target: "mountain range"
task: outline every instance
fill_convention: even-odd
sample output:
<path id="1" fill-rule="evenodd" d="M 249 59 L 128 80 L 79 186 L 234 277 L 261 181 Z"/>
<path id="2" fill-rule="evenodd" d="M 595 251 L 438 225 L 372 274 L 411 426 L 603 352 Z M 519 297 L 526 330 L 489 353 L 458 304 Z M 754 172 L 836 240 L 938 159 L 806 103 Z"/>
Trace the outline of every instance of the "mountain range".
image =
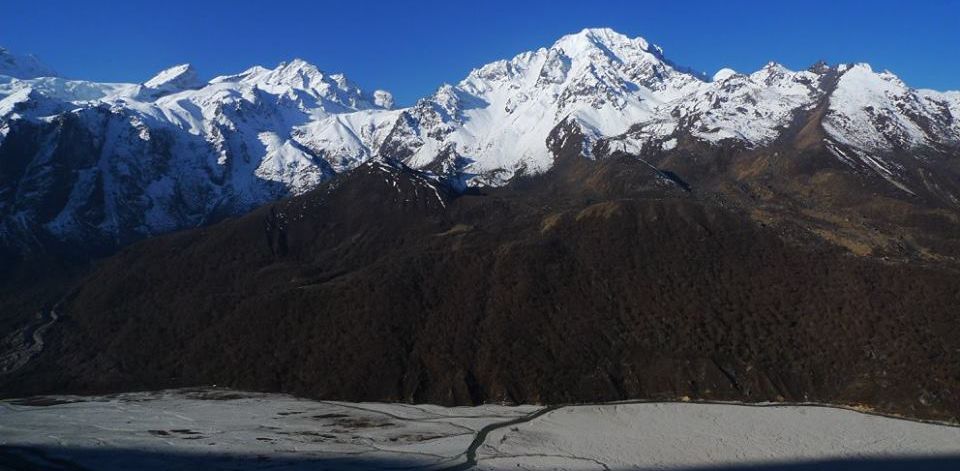
<path id="1" fill-rule="evenodd" d="M 140 84 L 99 83 L 63 79 L 34 59 L 0 51 L 0 237 L 8 243 L 50 238 L 102 246 L 108 251 L 144 237 L 195 226 L 245 212 L 265 202 L 309 191 L 321 182 L 374 159 L 392 159 L 443 178 L 459 187 L 502 186 L 518 175 L 539 174 L 551 168 L 556 157 L 546 140 L 556 128 L 569 125 L 585 136 L 582 156 L 589 159 L 617 152 L 637 154 L 669 151 L 689 145 L 729 145 L 752 149 L 769 146 L 795 125 L 798 117 L 816 110 L 815 120 L 825 135 L 810 145 L 823 146 L 850 169 L 875 175 L 906 194 L 920 194 L 956 205 L 960 194 L 954 182 L 943 182 L 931 168 L 960 147 L 960 92 L 915 91 L 889 72 L 876 73 L 866 64 L 831 66 L 817 64 L 805 71 L 792 71 L 772 62 L 750 75 L 723 68 L 710 79 L 673 64 L 658 47 L 641 38 L 630 38 L 609 29 L 588 29 L 563 37 L 551 46 L 479 67 L 456 85 L 444 85 L 409 108 L 393 109 L 393 98 L 387 91 L 365 91 L 341 74 L 329 74 L 299 59 L 269 69 L 260 67 L 202 82 L 189 64 L 175 66 Z"/>
<path id="2" fill-rule="evenodd" d="M 477 68 L 457 85 L 444 85 L 409 108 L 396 108 L 388 91 L 365 91 L 341 74 L 329 74 L 299 59 L 203 81 L 189 64 L 173 67 L 140 84 L 106 84 L 62 79 L 34 59 L 0 52 L 0 260 L 10 266 L 0 290 L 1 325 L 13 332 L 0 340 L 0 395 L 112 391 L 216 384 L 345 400 L 425 401 L 457 405 L 490 401 L 559 403 L 649 397 L 844 403 L 921 417 L 960 420 L 960 321 L 960 93 L 912 89 L 890 72 L 875 72 L 868 64 L 815 65 L 797 72 L 772 62 L 749 75 L 724 68 L 710 78 L 668 60 L 659 46 L 607 29 L 585 29 L 545 47 Z"/>

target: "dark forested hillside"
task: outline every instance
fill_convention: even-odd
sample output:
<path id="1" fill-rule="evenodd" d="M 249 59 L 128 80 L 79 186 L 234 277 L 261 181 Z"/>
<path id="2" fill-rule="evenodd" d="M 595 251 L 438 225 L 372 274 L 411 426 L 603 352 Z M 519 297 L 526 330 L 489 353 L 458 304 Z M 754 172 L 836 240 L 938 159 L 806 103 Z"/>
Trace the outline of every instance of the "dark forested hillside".
<path id="1" fill-rule="evenodd" d="M 954 258 L 956 213 L 927 202 L 898 197 L 867 177 L 843 173 L 816 153 L 798 154 L 789 167 L 764 165 L 764 155 L 735 149 L 708 157 L 712 170 L 674 165 L 666 155 L 612 156 L 596 161 L 572 158 L 578 142 L 553 142 L 562 159 L 545 175 L 518 179 L 506 187 L 455 194 L 441 182 L 400 165 L 371 162 L 302 196 L 270 204 L 235 220 L 141 242 L 102 262 L 58 308 L 61 318 L 47 335 L 46 349 L 27 367 L 0 380 L 3 395 L 130 390 L 213 384 L 334 399 L 408 401 L 465 404 L 487 401 L 568 402 L 641 398 L 693 398 L 853 403 L 916 416 L 955 419 L 960 415 L 960 276 Z M 937 225 L 913 227 L 903 221 L 909 211 L 867 211 L 882 204 L 923 214 L 944 213 Z M 754 173 L 732 177 L 748 165 Z M 839 190 L 853 196 L 833 200 Z"/>

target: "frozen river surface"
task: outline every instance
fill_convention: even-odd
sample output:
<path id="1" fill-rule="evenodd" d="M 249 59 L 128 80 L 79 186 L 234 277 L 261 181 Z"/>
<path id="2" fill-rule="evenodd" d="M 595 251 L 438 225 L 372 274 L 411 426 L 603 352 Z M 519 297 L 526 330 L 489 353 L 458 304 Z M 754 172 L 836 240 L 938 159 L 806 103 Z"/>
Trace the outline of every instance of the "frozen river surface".
<path id="1" fill-rule="evenodd" d="M 90 397 L 63 396 L 0 401 L 0 470 L 156 470 L 179 469 L 213 470 L 434 469 L 536 469 L 553 470 L 632 469 L 813 470 L 960 469 L 960 428 L 894 419 L 840 409 L 810 406 L 747 406 L 727 404 L 645 403 L 571 406 L 547 409 L 537 406 L 444 407 L 423 405 L 313 401 L 284 395 L 248 393 L 217 389 L 165 391 Z"/>

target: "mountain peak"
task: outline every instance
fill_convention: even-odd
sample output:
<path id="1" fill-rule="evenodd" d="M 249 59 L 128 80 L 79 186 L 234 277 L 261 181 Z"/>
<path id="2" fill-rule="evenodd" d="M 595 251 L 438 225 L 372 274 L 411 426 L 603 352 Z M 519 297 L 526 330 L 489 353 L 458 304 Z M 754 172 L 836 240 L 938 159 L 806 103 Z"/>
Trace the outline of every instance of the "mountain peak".
<path id="1" fill-rule="evenodd" d="M 301 58 L 296 58 L 280 63 L 272 69 L 256 65 L 239 74 L 213 78 L 210 83 L 227 83 L 238 82 L 253 86 L 272 93 L 326 100 L 328 104 L 335 103 L 348 109 L 391 109 L 394 103 L 392 94 L 383 90 L 365 91 L 341 73 L 328 74 L 313 64 Z"/>
<path id="2" fill-rule="evenodd" d="M 572 37 L 581 37 L 610 42 L 615 41 L 630 41 L 629 37 L 609 27 L 587 27 L 578 32 L 566 35 Z"/>
<path id="3" fill-rule="evenodd" d="M 282 70 L 291 73 L 316 74 L 323 74 L 323 72 L 315 65 L 301 58 L 293 58 L 292 60 L 281 62 L 275 70 Z"/>
<path id="4" fill-rule="evenodd" d="M 863 83 L 871 82 L 886 83 L 900 89 L 909 88 L 897 75 L 890 71 L 885 69 L 879 72 L 874 70 L 870 64 L 866 63 L 857 63 L 855 64 L 843 64 L 837 68 L 847 82 L 857 81 Z"/>
<path id="5" fill-rule="evenodd" d="M 847 63 L 839 64 L 837 68 L 840 73 L 844 73 L 852 71 L 855 71 L 859 73 L 873 73 L 873 68 L 869 63 L 862 62 L 858 63 Z"/>
<path id="6" fill-rule="evenodd" d="M 644 52 L 648 52 L 658 56 L 662 55 L 662 50 L 658 47 L 650 44 L 647 40 L 641 37 L 631 38 L 610 28 L 586 28 L 577 33 L 569 34 L 562 37 L 554 43 L 552 49 L 562 49 L 568 57 L 572 57 L 600 49 L 618 56 L 624 51 L 639 49 Z"/>
<path id="7" fill-rule="evenodd" d="M 768 61 L 762 68 L 762 70 L 775 71 L 790 71 L 785 66 L 777 62 L 773 61 Z"/>
<path id="8" fill-rule="evenodd" d="M 807 70 L 814 73 L 822 75 L 830 71 L 831 67 L 826 61 L 822 60 L 818 60 L 818 61 L 810 66 Z"/>
<path id="9" fill-rule="evenodd" d="M 296 88 L 305 89 L 309 89 L 314 87 L 324 80 L 327 76 L 324 72 L 314 65 L 300 58 L 296 58 L 287 62 L 282 62 L 275 68 L 271 70 L 265 70 L 264 72 L 253 77 L 257 82 L 262 82 L 271 85 L 288 85 Z"/>
<path id="10" fill-rule="evenodd" d="M 728 68 L 722 68 L 715 73 L 712 78 L 712 82 L 719 82 L 725 80 L 730 77 L 738 74 L 734 69 Z"/>
<path id="11" fill-rule="evenodd" d="M 181 90 L 200 87 L 202 83 L 197 72 L 193 66 L 189 64 L 180 64 L 161 71 L 143 84 L 146 88 L 156 89 L 173 90 L 171 89 Z"/>

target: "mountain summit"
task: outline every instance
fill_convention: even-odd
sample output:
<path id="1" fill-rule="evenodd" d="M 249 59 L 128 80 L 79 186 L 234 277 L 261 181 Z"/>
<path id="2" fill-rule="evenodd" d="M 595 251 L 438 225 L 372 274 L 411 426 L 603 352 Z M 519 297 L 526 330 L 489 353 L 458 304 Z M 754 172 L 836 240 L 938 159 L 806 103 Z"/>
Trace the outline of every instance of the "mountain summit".
<path id="1" fill-rule="evenodd" d="M 565 36 L 548 48 L 522 53 L 509 60 L 497 61 L 474 70 L 456 86 L 443 88 L 404 113 L 400 127 L 384 142 L 391 153 L 402 156 L 415 167 L 436 166 L 438 156 L 449 159 L 450 152 L 462 156 L 468 164 L 456 171 L 470 174 L 477 184 L 501 185 L 518 173 L 540 173 L 551 167 L 553 156 L 546 144 L 548 135 L 562 121 L 570 119 L 592 140 L 625 132 L 632 124 L 652 119 L 656 107 L 693 91 L 700 81 L 696 76 L 678 70 L 663 60 L 662 51 L 641 38 L 632 39 L 608 29 L 585 29 L 579 33 Z"/>
<path id="2" fill-rule="evenodd" d="M 189 64 L 181 64 L 162 71 L 143 84 L 146 88 L 161 94 L 167 94 L 201 87 L 203 83 L 199 78 L 197 71 Z"/>

